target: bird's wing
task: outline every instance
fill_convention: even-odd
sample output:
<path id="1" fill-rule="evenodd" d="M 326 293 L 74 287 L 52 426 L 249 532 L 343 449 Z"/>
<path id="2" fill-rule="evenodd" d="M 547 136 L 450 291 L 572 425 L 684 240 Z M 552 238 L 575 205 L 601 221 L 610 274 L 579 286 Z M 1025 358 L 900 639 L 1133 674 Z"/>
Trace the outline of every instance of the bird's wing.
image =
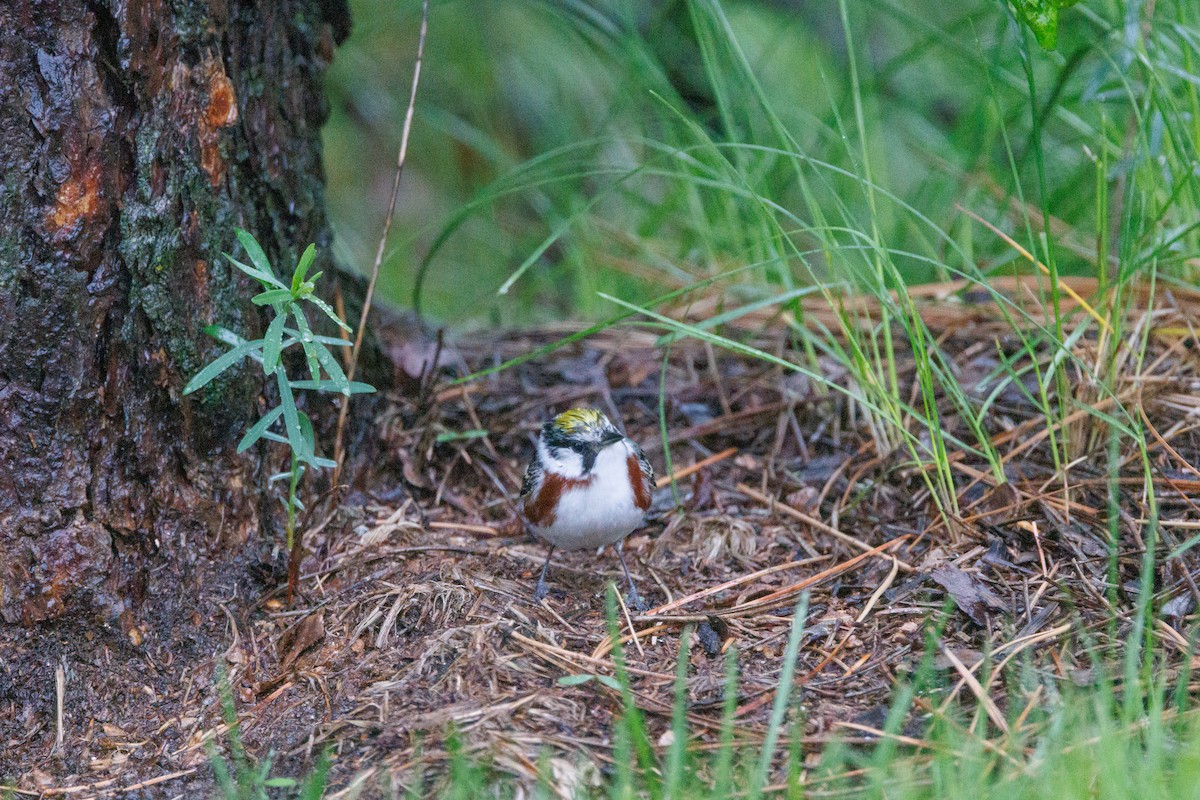
<path id="1" fill-rule="evenodd" d="M 632 442 L 633 450 L 639 465 L 646 494 L 647 497 L 652 497 L 655 489 L 655 475 L 654 470 L 649 460 L 643 450 L 636 442 Z"/>
<path id="2" fill-rule="evenodd" d="M 523 502 L 534 494 L 543 476 L 543 470 L 536 456 L 531 462 L 525 474 L 521 488 L 519 499 Z"/>

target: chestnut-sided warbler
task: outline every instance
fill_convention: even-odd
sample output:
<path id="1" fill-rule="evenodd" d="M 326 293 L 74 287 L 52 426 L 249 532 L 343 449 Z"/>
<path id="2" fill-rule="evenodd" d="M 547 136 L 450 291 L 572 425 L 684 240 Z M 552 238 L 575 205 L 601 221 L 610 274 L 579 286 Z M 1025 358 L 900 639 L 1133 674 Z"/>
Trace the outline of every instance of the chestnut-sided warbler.
<path id="1" fill-rule="evenodd" d="M 630 605 L 643 607 L 623 557 L 622 540 L 642 524 L 650 505 L 655 473 L 639 445 L 619 432 L 602 412 L 587 408 L 574 408 L 557 416 L 542 427 L 535 453 L 524 478 L 520 497 L 523 511 L 534 533 L 551 545 L 533 596 L 539 602 L 547 594 L 546 575 L 554 549 L 585 549 L 614 544 L 628 583 Z"/>

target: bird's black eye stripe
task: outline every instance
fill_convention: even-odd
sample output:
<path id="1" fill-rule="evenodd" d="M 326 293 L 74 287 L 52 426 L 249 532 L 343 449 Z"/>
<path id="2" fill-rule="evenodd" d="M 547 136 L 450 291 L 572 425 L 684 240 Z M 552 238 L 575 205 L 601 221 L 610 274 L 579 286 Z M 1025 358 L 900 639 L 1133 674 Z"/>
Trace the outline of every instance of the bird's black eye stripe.
<path id="1" fill-rule="evenodd" d="M 544 425 L 542 435 L 547 445 L 553 448 L 571 447 L 573 443 L 572 438 L 564 432 L 555 427 L 551 421 Z"/>

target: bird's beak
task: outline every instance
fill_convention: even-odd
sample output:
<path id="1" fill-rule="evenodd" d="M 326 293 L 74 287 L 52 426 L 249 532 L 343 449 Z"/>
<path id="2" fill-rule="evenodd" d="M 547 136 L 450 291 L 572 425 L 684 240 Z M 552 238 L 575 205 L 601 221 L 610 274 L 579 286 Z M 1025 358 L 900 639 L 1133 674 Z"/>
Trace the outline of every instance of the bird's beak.
<path id="1" fill-rule="evenodd" d="M 624 438 L 623 434 L 614 431 L 605 435 L 600 441 L 600 446 L 605 447 L 614 444 L 623 440 Z"/>

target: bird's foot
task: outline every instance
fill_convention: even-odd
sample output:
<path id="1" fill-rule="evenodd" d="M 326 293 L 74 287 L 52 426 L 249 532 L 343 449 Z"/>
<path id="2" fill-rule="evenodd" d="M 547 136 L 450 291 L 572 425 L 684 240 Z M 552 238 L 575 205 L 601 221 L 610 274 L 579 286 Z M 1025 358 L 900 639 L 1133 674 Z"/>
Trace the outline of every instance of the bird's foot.
<path id="1" fill-rule="evenodd" d="M 626 605 L 632 611 L 640 614 L 648 611 L 650 607 L 640 596 L 636 589 L 631 586 L 625 598 Z"/>
<path id="2" fill-rule="evenodd" d="M 533 600 L 535 603 L 539 603 L 548 595 L 548 587 L 544 577 L 538 581 L 533 594 Z"/>

